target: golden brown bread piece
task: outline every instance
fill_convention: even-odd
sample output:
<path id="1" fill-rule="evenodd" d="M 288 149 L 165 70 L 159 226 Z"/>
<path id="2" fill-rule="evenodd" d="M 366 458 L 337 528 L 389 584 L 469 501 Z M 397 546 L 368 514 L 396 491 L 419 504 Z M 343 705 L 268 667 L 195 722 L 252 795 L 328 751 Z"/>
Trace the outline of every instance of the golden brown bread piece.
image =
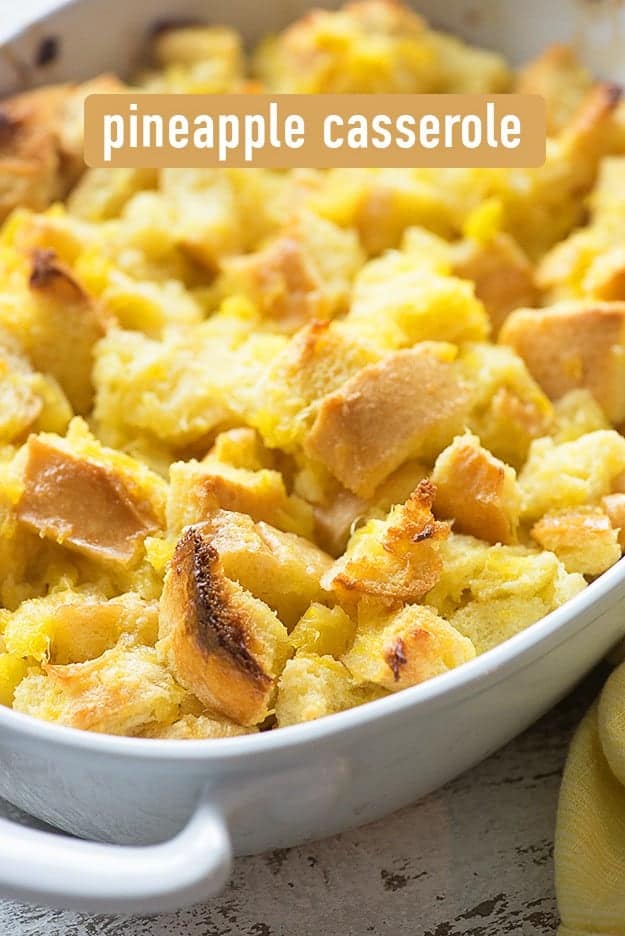
<path id="1" fill-rule="evenodd" d="M 65 197 L 84 169 L 82 154 L 82 106 L 85 95 L 93 91 L 119 90 L 123 85 L 113 76 L 103 75 L 81 85 L 54 85 L 22 93 L 0 102 L 0 220 L 4 219 L 15 207 L 26 207 L 36 210 L 43 210 L 54 201 Z"/>
<path id="2" fill-rule="evenodd" d="M 88 556 L 127 564 L 133 560 L 145 536 L 159 529 L 159 522 L 150 503 L 136 495 L 118 474 L 109 467 L 75 455 L 32 435 L 26 446 L 26 459 L 23 471 L 23 491 L 16 507 L 17 518 L 26 526 L 41 536 L 72 547 Z"/>
<path id="3" fill-rule="evenodd" d="M 572 509 L 549 512 L 532 526 L 531 537 L 543 548 L 556 554 L 570 574 L 575 572 L 590 576 L 599 575 L 616 562 L 621 557 L 621 548 L 618 541 L 618 530 L 614 528 L 609 516 L 599 506 L 582 506 Z"/>
<path id="4" fill-rule="evenodd" d="M 248 593 L 242 586 L 226 578 L 220 558 L 209 537 L 196 527 L 190 527 L 178 543 L 165 581 L 160 608 L 160 634 L 159 651 L 178 681 L 209 707 L 244 725 L 256 725 L 266 717 L 275 692 L 276 681 L 291 651 L 286 630 L 268 606 Z"/>
<path id="5" fill-rule="evenodd" d="M 284 532 L 262 521 L 255 523 L 248 515 L 218 509 L 201 527 L 220 556 L 226 576 L 238 582 L 252 594 L 263 601 L 276 612 L 282 622 L 289 628 L 293 627 L 312 602 L 323 601 L 326 596 L 319 582 L 332 564 L 331 558 L 307 539 L 292 533 Z"/>
<path id="6" fill-rule="evenodd" d="M 464 240 L 455 247 L 452 271 L 455 276 L 473 281 L 477 298 L 483 302 L 491 321 L 493 334 L 497 334 L 510 312 L 517 308 L 534 306 L 538 298 L 538 291 L 534 281 L 533 269 L 531 263 L 512 237 L 505 233 L 501 233 L 485 243 L 472 240 Z"/>
<path id="7" fill-rule="evenodd" d="M 409 605 L 396 613 L 360 622 L 354 644 L 342 659 L 357 683 L 372 683 L 390 691 L 396 691 L 417 684 L 449 670 L 475 657 L 475 650 L 471 642 L 429 607 L 420 605 Z"/>
<path id="8" fill-rule="evenodd" d="M 449 534 L 449 524 L 435 521 L 431 509 L 435 494 L 435 487 L 429 481 L 421 481 L 404 505 L 394 507 L 386 521 L 372 520 L 354 534 L 344 555 L 335 562 L 332 568 L 322 579 L 323 586 L 334 591 L 342 603 L 349 605 L 366 597 L 375 598 L 389 604 L 417 601 L 436 584 L 442 569 L 442 563 L 438 553 L 441 543 Z"/>
<path id="9" fill-rule="evenodd" d="M 618 531 L 618 542 L 622 549 L 625 549 L 625 493 L 618 491 L 602 497 L 601 504 L 604 511 L 607 515 L 613 528 Z"/>
<path id="10" fill-rule="evenodd" d="M 512 313 L 505 323 L 500 334 L 500 341 L 513 347 L 525 361 L 532 375 L 551 399 L 556 400 L 571 390 L 584 387 L 591 391 L 611 422 L 618 423 L 625 420 L 625 302 L 604 303 L 579 301 L 563 303 L 542 309 L 523 309 Z"/>
<path id="11" fill-rule="evenodd" d="M 29 286 L 35 306 L 27 338 L 27 349 L 35 367 L 45 373 L 50 373 L 58 380 L 76 413 L 85 414 L 91 409 L 93 398 L 91 374 L 93 366 L 93 347 L 106 331 L 107 319 L 95 300 L 87 294 L 64 264 L 60 262 L 52 250 L 35 249 L 32 253 L 32 263 Z"/>
<path id="12" fill-rule="evenodd" d="M 14 709 L 46 720 L 81 729 L 119 735 L 135 736 L 171 723 L 176 719 L 185 694 L 166 669 L 158 661 L 154 647 L 134 646 L 127 638 L 122 638 L 117 645 L 93 660 L 65 665 L 44 664 L 43 674 L 31 673 L 16 687 Z"/>
<path id="13" fill-rule="evenodd" d="M 468 534 L 492 543 L 515 543 L 521 500 L 514 470 L 481 446 L 477 437 L 467 434 L 455 439 L 453 443 L 438 456 L 432 475 L 432 480 L 436 488 L 435 511 L 437 515 L 454 521 L 455 532 Z"/>
<path id="14" fill-rule="evenodd" d="M 336 391 L 323 399 L 314 424 L 305 441 L 305 450 L 310 457 L 319 461 L 350 491 L 364 498 L 372 495 L 377 485 L 409 458 L 425 455 L 433 448 L 439 450 L 462 428 L 469 406 L 468 392 L 444 352 L 449 346 L 425 342 L 416 347 L 387 355 L 381 362 L 365 367 Z"/>

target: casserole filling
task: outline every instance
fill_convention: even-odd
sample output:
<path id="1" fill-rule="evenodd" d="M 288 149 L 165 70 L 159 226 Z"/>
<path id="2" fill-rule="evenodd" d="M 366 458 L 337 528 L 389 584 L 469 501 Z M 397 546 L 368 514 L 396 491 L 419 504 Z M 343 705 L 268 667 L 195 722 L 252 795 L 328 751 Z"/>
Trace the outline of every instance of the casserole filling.
<path id="1" fill-rule="evenodd" d="M 85 93 L 125 87 L 113 76 L 26 92 L 0 105 L 0 703 L 44 719 L 88 730 L 154 738 L 218 738 L 289 725 L 338 712 L 443 674 L 528 627 L 575 595 L 621 557 L 625 536 L 625 113 L 615 89 L 592 79 L 569 50 L 553 47 L 515 73 L 500 56 L 435 31 L 406 7 L 383 0 L 361 0 L 335 12 L 313 11 L 246 55 L 238 35 L 225 27 L 171 27 L 157 34 L 135 86 L 157 92 L 534 92 L 547 99 L 549 131 L 546 165 L 538 169 L 192 170 L 84 169 L 80 120 Z"/>

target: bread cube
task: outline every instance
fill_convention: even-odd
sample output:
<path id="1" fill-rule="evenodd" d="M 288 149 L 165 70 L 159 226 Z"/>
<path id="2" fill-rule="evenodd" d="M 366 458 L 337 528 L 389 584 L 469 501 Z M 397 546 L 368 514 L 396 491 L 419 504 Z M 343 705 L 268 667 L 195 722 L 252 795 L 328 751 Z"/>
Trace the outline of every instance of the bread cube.
<path id="1" fill-rule="evenodd" d="M 313 425 L 305 440 L 305 451 L 309 457 L 318 460 L 349 490 L 361 497 L 369 497 L 387 476 L 409 458 L 425 458 L 444 447 L 463 426 L 469 410 L 469 393 L 454 367 L 452 346 L 433 343 L 422 343 L 414 348 L 389 354 L 381 362 L 364 368 L 337 390 L 324 397 Z"/>
<path id="2" fill-rule="evenodd" d="M 587 585 L 580 574 L 569 574 L 553 553 L 525 550 L 519 547 L 497 546 L 489 547 L 482 568 L 469 583 L 469 589 L 456 611 L 450 614 L 449 621 L 458 631 L 470 639 L 478 655 L 503 642 L 534 623 L 581 591 Z"/>
<path id="3" fill-rule="evenodd" d="M 470 239 L 459 242 L 454 252 L 453 272 L 455 276 L 473 282 L 477 299 L 482 302 L 490 319 L 493 335 L 497 335 L 509 314 L 515 309 L 534 305 L 538 298 L 538 291 L 534 281 L 533 268 L 527 257 L 512 238 L 504 232 L 482 242 Z M 481 336 L 472 336 L 470 340 L 479 340 Z"/>
<path id="4" fill-rule="evenodd" d="M 232 737 L 236 737 L 256 732 L 254 728 L 247 728 L 225 718 L 214 715 L 185 715 L 168 725 L 160 725 L 143 733 L 144 737 L 158 738 L 170 740 L 202 740 Z"/>
<path id="5" fill-rule="evenodd" d="M 532 375 L 551 399 L 558 399 L 571 390 L 583 387 L 590 390 L 610 421 L 616 423 L 625 420 L 625 303 L 578 302 L 560 304 L 544 309 L 530 309 L 518 310 L 510 316 L 501 332 L 500 340 L 513 347 L 525 361 Z"/>
<path id="6" fill-rule="evenodd" d="M 30 530 L 97 560 L 130 565 L 136 560 L 146 536 L 164 525 L 165 485 L 161 479 L 130 457 L 103 447 L 93 438 L 80 420 L 74 420 L 66 438 L 45 434 L 31 437 L 17 457 L 16 466 L 21 482 L 21 493 L 15 507 L 17 519 Z"/>
<path id="7" fill-rule="evenodd" d="M 184 527 L 207 520 L 217 511 L 221 509 L 249 515 L 254 521 L 266 521 L 281 530 L 312 538 L 313 524 L 312 508 L 296 495 L 287 492 L 282 475 L 274 469 L 264 468 L 253 470 L 243 467 L 235 467 L 210 456 L 202 462 L 191 461 L 174 463 L 170 468 L 170 486 L 167 509 L 168 527 L 170 533 L 178 535 Z"/>
<path id="8" fill-rule="evenodd" d="M 516 541 L 521 499 L 514 469 L 493 456 L 488 450 L 482 447 L 477 437 L 469 433 L 458 437 L 438 456 L 432 475 L 432 481 L 436 490 L 434 509 L 437 516 L 453 520 L 454 530 L 494 543 L 511 543 Z"/>
<path id="9" fill-rule="evenodd" d="M 599 506 L 583 506 L 576 508 L 549 512 L 532 526 L 531 537 L 543 548 L 556 554 L 568 572 L 576 572 L 586 576 L 597 576 L 616 562 L 621 556 L 621 547 L 618 541 L 619 529 L 614 529 L 608 515 Z M 608 495 L 615 498 L 620 495 Z"/>
<path id="10" fill-rule="evenodd" d="M 293 533 L 284 532 L 262 521 L 256 523 L 246 514 L 217 510 L 201 526 L 202 533 L 218 553 L 226 575 L 272 608 L 287 628 L 292 628 L 310 604 L 315 601 L 321 601 L 328 596 L 319 582 L 332 565 L 331 558 L 306 539 Z"/>
<path id="11" fill-rule="evenodd" d="M 311 321 L 328 319 L 346 308 L 350 293 L 351 281 L 364 259 L 357 237 L 353 231 L 343 229 L 309 212 L 298 215 L 278 236 L 257 252 L 225 259 L 222 264 L 223 271 L 217 286 L 220 295 L 242 294 L 249 298 L 273 329 L 290 333 Z"/>
<path id="12" fill-rule="evenodd" d="M 180 684 L 197 696 L 204 705 L 243 725 L 251 726 L 262 722 L 269 713 L 275 692 L 276 681 L 291 651 L 286 630 L 269 607 L 226 576 L 220 558 L 209 537 L 196 527 L 190 527 L 178 542 L 165 582 L 160 605 L 159 653 Z"/>
<path id="13" fill-rule="evenodd" d="M 299 331 L 269 367 L 261 382 L 259 403 L 256 412 L 252 414 L 252 421 L 268 446 L 293 451 L 300 444 L 313 423 L 322 398 L 338 388 L 367 365 L 379 359 L 380 355 L 373 347 L 360 340 L 340 322 L 314 322 Z"/>
<path id="14" fill-rule="evenodd" d="M 16 688 L 13 705 L 15 710 L 49 721 L 80 729 L 118 735 L 139 735 L 158 726 L 171 724 L 176 718 L 184 693 L 167 670 L 158 661 L 154 648 L 130 646 L 123 638 L 117 645 L 94 660 L 65 665 L 43 664 L 43 674 L 27 675 Z"/>
<path id="15" fill-rule="evenodd" d="M 429 470 L 418 460 L 408 460 L 380 484 L 369 499 L 363 499 L 342 488 L 331 491 L 327 500 L 314 506 L 315 536 L 320 545 L 331 555 L 337 557 L 343 553 L 356 524 L 372 518 L 384 519 L 393 505 L 405 502 L 420 481 L 428 476 Z"/>
<path id="16" fill-rule="evenodd" d="M 103 313 L 51 251 L 36 250 L 33 255 L 32 270 L 29 281 L 33 310 L 25 338 L 27 350 L 36 368 L 53 375 L 58 381 L 76 412 L 83 415 L 91 409 L 93 398 L 91 375 L 93 364 L 93 350 L 97 341 L 104 335 L 107 321 Z M 59 334 L 64 335 L 64 341 L 59 341 Z"/>
<path id="17" fill-rule="evenodd" d="M 24 601 L 11 615 L 6 624 L 4 638 L 6 649 L 17 657 L 30 658 L 41 663 L 48 661 L 57 664 L 79 663 L 97 657 L 115 645 L 123 634 L 131 635 L 138 644 L 154 645 L 158 630 L 158 607 L 156 602 L 145 602 L 137 594 L 129 593 L 108 600 L 93 590 L 76 591 L 69 589 L 51 593 L 47 596 Z"/>
<path id="18" fill-rule="evenodd" d="M 329 656 L 313 654 L 309 655 L 298 654 L 286 664 L 279 681 L 275 707 L 278 727 L 283 727 L 313 720 L 342 711 L 379 697 L 384 694 L 375 687 L 358 687 L 345 665 Z"/>
<path id="19" fill-rule="evenodd" d="M 392 692 L 420 683 L 450 670 L 473 658 L 475 653 L 472 643 L 431 608 L 423 605 L 410 605 L 379 620 L 366 620 L 360 624 L 352 648 L 341 658 L 357 683 L 372 683 Z"/>
<path id="20" fill-rule="evenodd" d="M 341 603 L 350 606 L 367 596 L 390 604 L 417 601 L 434 586 L 443 568 L 439 553 L 441 543 L 449 534 L 448 524 L 435 521 L 431 511 L 436 489 L 428 481 L 422 481 L 405 504 L 393 508 L 386 521 L 372 519 L 353 535 L 343 556 L 336 560 L 332 568 L 322 579 L 323 586 L 334 591 Z"/>

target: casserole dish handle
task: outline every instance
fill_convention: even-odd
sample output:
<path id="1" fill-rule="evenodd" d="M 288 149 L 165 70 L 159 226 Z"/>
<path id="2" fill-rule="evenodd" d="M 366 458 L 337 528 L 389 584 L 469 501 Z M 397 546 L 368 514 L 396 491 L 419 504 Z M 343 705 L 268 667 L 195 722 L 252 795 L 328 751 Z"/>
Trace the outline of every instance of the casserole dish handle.
<path id="1" fill-rule="evenodd" d="M 232 859 L 230 838 L 224 816 L 204 797 L 186 826 L 173 838 L 163 843 L 145 846 L 124 846 L 91 842 L 29 828 L 0 818 L 0 890 L 5 896 L 55 907 L 87 911 L 148 914 L 177 909 L 219 894 L 229 877 Z"/>

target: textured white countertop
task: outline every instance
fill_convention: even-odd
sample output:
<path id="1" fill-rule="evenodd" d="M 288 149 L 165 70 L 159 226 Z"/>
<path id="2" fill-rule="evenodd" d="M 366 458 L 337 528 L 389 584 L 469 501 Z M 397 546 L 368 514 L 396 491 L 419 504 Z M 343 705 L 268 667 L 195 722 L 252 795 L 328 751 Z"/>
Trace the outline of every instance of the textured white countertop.
<path id="1" fill-rule="evenodd" d="M 581 688 L 524 735 L 472 771 L 424 801 L 375 824 L 321 843 L 237 861 L 232 881 L 222 897 L 192 909 L 164 916 L 133 918 L 105 915 L 95 916 L 31 907 L 0 900 L 0 936 L 368 936 L 517 936 L 544 936 L 555 932 L 556 918 L 552 879 L 552 837 L 559 779 L 570 734 L 601 683 L 601 674 L 595 674 Z M 0 34 L 41 8 L 53 6 L 55 0 L 0 0 Z M 16 810 L 0 801 L 0 814 L 27 821 Z"/>

